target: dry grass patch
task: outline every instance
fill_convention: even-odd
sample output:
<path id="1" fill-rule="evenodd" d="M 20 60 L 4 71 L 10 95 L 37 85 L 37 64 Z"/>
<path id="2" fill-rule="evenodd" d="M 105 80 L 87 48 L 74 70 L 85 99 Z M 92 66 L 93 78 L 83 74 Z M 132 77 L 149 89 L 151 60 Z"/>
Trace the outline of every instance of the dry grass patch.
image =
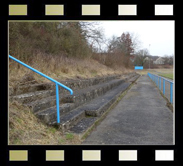
<path id="1" fill-rule="evenodd" d="M 85 59 L 69 58 L 59 55 L 61 56 L 56 56 L 46 55 L 38 52 L 34 59 L 34 61 L 27 62 L 27 64 L 43 73 L 52 78 L 58 80 L 62 80 L 84 78 L 89 78 L 99 76 L 103 76 L 107 75 L 118 74 L 127 73 L 133 71 L 133 70 L 122 67 L 116 68 L 116 69 L 108 67 L 104 65 L 93 59 Z M 22 82 L 27 82 L 33 80 L 34 80 L 39 83 L 46 82 L 50 81 L 49 80 L 32 71 L 12 60 L 10 60 L 9 65 L 9 85 L 15 88 L 17 86 Z M 23 78 L 27 78 L 28 75 L 29 79 L 30 80 L 26 80 Z"/>
<path id="2" fill-rule="evenodd" d="M 63 145 L 73 145 L 80 144 L 80 142 L 79 138 L 75 135 L 68 133 L 63 133 L 59 130 L 53 127 L 43 124 L 39 119 L 35 117 L 29 109 L 24 106 L 23 106 L 16 102 L 14 102 L 9 104 L 9 145 Z"/>

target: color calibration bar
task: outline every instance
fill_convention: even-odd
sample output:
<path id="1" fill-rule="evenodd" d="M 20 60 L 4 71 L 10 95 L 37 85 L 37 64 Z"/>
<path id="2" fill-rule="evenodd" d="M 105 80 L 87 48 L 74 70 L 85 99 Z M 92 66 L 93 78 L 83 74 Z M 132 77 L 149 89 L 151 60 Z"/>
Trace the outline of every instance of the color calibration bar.
<path id="1" fill-rule="evenodd" d="M 81 15 L 84 16 L 100 16 L 101 12 L 101 5 L 99 4 L 95 4 L 97 5 L 81 5 Z M 126 5 L 120 4 L 116 10 L 118 10 L 118 16 L 133 16 L 137 15 L 137 7 L 139 7 L 135 4 L 131 5 Z M 9 16 L 24 16 L 28 15 L 28 5 L 24 4 L 20 5 L 15 5 L 11 4 L 10 6 L 9 4 Z M 63 16 L 64 14 L 64 6 L 63 4 L 53 5 L 46 5 L 45 3 L 45 15 L 48 16 Z M 155 5 L 155 16 L 168 16 L 173 15 L 173 5 Z"/>
<path id="2" fill-rule="evenodd" d="M 45 153 L 45 161 L 64 161 L 65 159 L 65 151 L 63 150 L 46 150 Z M 121 161 L 138 161 L 138 151 L 136 150 L 119 150 L 118 153 L 118 160 Z M 100 150 L 82 150 L 82 161 L 102 161 L 101 156 L 102 151 Z M 155 150 L 155 161 L 174 161 L 174 150 Z M 28 150 L 10 150 L 9 153 L 9 161 L 28 161 Z M 103 157 L 105 157 L 104 155 Z"/>

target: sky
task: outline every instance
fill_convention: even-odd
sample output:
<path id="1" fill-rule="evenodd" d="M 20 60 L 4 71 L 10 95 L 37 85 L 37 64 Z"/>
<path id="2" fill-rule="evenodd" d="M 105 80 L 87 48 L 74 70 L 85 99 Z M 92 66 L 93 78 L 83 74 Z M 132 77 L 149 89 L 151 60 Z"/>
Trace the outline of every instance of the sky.
<path id="1" fill-rule="evenodd" d="M 139 39 L 141 43 L 140 46 L 142 46 L 138 49 L 148 49 L 150 55 L 164 56 L 165 55 L 174 55 L 174 33 L 175 35 L 174 26 L 174 21 L 164 21 L 158 20 L 160 21 L 100 21 L 99 26 L 103 28 L 106 38 L 110 38 L 114 35 L 119 37 L 123 32 L 128 32 L 133 34 L 138 37 L 138 41 Z"/>

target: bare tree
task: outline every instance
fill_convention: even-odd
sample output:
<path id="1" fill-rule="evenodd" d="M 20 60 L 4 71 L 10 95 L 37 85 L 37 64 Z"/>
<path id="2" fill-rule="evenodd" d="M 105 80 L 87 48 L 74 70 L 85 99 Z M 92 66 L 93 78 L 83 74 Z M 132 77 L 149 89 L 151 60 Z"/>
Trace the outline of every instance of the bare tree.
<path id="1" fill-rule="evenodd" d="M 148 58 L 149 53 L 147 49 L 141 49 L 143 50 L 139 50 L 136 54 L 134 64 L 137 65 L 144 66 L 145 63 L 149 61 L 149 56 Z"/>
<path id="2" fill-rule="evenodd" d="M 87 40 L 91 48 L 95 51 L 97 50 L 100 51 L 102 50 L 102 46 L 104 42 L 104 32 L 103 28 L 99 26 L 101 24 L 97 22 L 79 22 L 79 24 L 81 32 L 80 32 Z"/>

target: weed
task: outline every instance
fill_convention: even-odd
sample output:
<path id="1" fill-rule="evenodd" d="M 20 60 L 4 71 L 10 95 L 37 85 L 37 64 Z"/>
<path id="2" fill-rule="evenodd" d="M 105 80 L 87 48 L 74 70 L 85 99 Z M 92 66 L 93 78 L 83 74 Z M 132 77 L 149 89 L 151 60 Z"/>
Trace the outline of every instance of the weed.
<path id="1" fill-rule="evenodd" d="M 14 139 L 12 144 L 18 145 L 21 144 L 21 140 L 18 138 L 16 138 Z"/>
<path id="2" fill-rule="evenodd" d="M 52 127 L 53 128 L 49 128 L 49 131 L 54 134 L 57 130 L 56 129 Z"/>
<path id="3" fill-rule="evenodd" d="M 72 140 L 74 137 L 75 136 L 71 133 L 67 133 L 65 137 L 66 137 L 67 140 Z"/>
<path id="4" fill-rule="evenodd" d="M 16 118 L 17 122 L 21 124 L 22 124 L 22 119 L 18 118 Z"/>
<path id="5" fill-rule="evenodd" d="M 66 141 L 66 140 L 61 138 L 59 139 L 58 140 L 59 145 L 60 144 L 64 144 Z"/>

